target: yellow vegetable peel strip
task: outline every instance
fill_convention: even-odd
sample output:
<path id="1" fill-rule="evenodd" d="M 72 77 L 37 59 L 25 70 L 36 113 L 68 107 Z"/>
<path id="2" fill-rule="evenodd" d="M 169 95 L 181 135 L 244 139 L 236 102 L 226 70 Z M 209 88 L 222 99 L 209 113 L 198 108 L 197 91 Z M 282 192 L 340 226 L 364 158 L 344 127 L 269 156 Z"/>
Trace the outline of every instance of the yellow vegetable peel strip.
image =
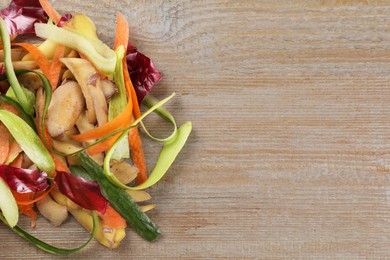
<path id="1" fill-rule="evenodd" d="M 89 38 L 77 31 L 66 28 L 60 28 L 54 25 L 49 24 L 35 23 L 35 31 L 38 37 L 49 39 L 65 46 L 76 50 L 84 54 L 94 65 L 98 70 L 108 76 L 112 76 L 115 70 L 116 64 L 116 53 L 105 44 L 99 40 Z"/>
<path id="2" fill-rule="evenodd" d="M 158 138 L 154 136 L 149 132 L 145 126 L 142 121 L 140 123 L 143 129 L 148 136 L 152 139 L 156 141 L 165 143 L 170 141 L 176 138 L 177 132 L 177 125 L 174 118 L 170 112 L 166 109 L 164 107 L 159 107 L 154 111 L 173 125 L 174 129 L 170 136 L 164 139 Z M 148 95 L 144 98 L 143 103 L 144 105 L 150 108 L 151 107 L 158 103 L 158 100 L 151 96 L 152 95 Z"/>

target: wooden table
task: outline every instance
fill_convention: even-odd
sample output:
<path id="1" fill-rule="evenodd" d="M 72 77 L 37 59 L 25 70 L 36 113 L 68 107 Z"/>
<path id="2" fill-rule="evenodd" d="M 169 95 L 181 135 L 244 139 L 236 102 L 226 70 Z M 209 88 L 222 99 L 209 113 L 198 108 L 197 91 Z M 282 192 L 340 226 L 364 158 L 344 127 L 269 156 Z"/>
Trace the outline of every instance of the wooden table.
<path id="1" fill-rule="evenodd" d="M 144 242 L 130 229 L 119 250 L 111 251 L 94 242 L 71 259 L 121 258 L 126 259 L 199 259 L 232 258 L 287 259 L 313 258 L 346 259 L 390 257 L 390 17 L 390 1 L 353 0 L 241 1 L 217 0 L 208 1 L 62 0 L 53 3 L 60 12 L 84 12 L 95 21 L 100 37 L 112 46 L 116 11 L 121 11 L 129 20 L 132 39 L 141 51 L 152 57 L 165 78 L 152 93 L 161 98 L 175 91 L 178 95 L 168 106 L 180 124 L 192 120 L 194 128 L 188 144 L 163 180 L 150 190 L 157 208 L 148 215 L 163 229 L 164 236 L 155 243 Z M 75 221 L 69 220 L 63 227 L 53 228 L 41 218 L 34 233 L 59 246 L 72 247 L 86 240 L 87 234 Z M 53 257 L 35 248 L 14 234 L 3 225 L 0 229 L 0 258 L 33 259 Z M 152 168 L 159 147 L 154 142 L 144 141 L 148 163 Z M 2 7 L 9 1 L 0 0 Z"/>

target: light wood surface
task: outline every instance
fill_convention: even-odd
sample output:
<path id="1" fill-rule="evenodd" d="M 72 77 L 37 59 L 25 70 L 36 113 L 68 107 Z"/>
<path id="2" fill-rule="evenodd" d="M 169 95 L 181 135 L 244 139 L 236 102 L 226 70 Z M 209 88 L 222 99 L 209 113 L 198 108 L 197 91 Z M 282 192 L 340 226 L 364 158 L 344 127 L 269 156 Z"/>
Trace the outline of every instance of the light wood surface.
<path id="1" fill-rule="evenodd" d="M 360 259 L 390 258 L 390 1 L 352 0 L 246 1 L 213 0 L 207 1 L 173 1 L 56 0 L 53 5 L 61 12 L 84 12 L 95 21 L 100 37 L 110 45 L 114 34 L 115 12 L 120 10 L 129 19 L 131 38 L 141 51 L 151 56 L 164 75 L 164 80 L 152 91 L 160 98 L 176 90 L 177 96 L 168 106 L 180 124 L 192 120 L 194 130 L 187 145 L 165 178 L 150 191 L 157 208 L 149 214 L 164 232 L 163 237 L 154 243 L 143 242 L 131 229 L 119 249 L 111 251 L 94 242 L 70 259 L 120 258 L 125 259 L 213 259 L 217 258 L 286 259 Z M 86 232 L 70 219 L 62 228 L 53 228 L 41 218 L 34 233 L 45 240 L 64 247 L 76 246 L 87 238 Z M 2 225 L 0 229 L 0 259 L 22 259 L 55 258 L 31 246 Z M 149 165 L 153 166 L 159 146 L 152 142 L 144 141 Z M 0 0 L 2 7 L 9 1 Z M 159 125 L 149 120 L 152 126 Z"/>

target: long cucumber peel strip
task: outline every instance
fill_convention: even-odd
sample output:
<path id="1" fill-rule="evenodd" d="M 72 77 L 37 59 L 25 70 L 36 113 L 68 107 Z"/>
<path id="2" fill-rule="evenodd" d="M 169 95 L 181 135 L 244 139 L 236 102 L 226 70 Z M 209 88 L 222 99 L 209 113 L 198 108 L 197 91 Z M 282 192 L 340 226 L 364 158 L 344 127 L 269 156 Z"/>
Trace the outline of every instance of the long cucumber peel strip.
<path id="1" fill-rule="evenodd" d="M 1 177 L 0 178 L 0 209 L 6 221 L 5 223 L 8 224 L 11 228 L 15 226 L 16 226 L 17 223 L 19 218 L 19 211 L 18 206 L 14 197 L 9 187 Z"/>
<path id="2" fill-rule="evenodd" d="M 32 99 L 27 96 L 25 91 L 19 83 L 17 79 L 13 68 L 11 54 L 11 49 L 10 40 L 7 28 L 4 20 L 0 17 L 0 34 L 3 46 L 4 56 L 4 64 L 6 71 L 7 78 L 15 95 L 24 111 L 28 114 L 32 115 L 34 111 L 34 103 Z"/>
<path id="3" fill-rule="evenodd" d="M 19 235 L 36 246 L 37 247 L 49 253 L 54 254 L 67 255 L 78 252 L 79 251 L 85 247 L 91 242 L 94 237 L 96 233 L 98 224 L 97 224 L 99 220 L 97 214 L 93 211 L 92 210 L 93 228 L 90 237 L 85 243 L 80 246 L 76 248 L 70 249 L 65 249 L 56 247 L 48 244 L 37 238 L 18 226 L 13 227 L 12 230 Z M 2 214 L 0 214 L 0 220 L 7 224 L 6 220 Z"/>
<path id="4" fill-rule="evenodd" d="M 164 139 L 158 138 L 154 136 L 149 132 L 141 120 L 141 123 L 140 123 L 146 134 L 152 139 L 156 141 L 165 143 L 170 141 L 176 138 L 177 132 L 177 126 L 175 120 L 173 116 L 168 110 L 163 107 L 159 107 L 154 111 L 160 116 L 165 119 L 173 125 L 174 129 L 170 136 Z M 158 100 L 150 95 L 147 95 L 144 99 L 142 104 L 149 108 L 153 107 L 154 105 L 158 103 Z"/>
<path id="5" fill-rule="evenodd" d="M 45 39 L 49 39 L 57 43 L 58 43 L 82 53 L 92 62 L 99 71 L 111 77 L 114 73 L 116 65 L 116 53 L 100 40 L 90 38 L 79 32 L 75 30 L 60 28 L 51 24 L 35 23 L 35 32 L 37 36 Z"/>
<path id="6" fill-rule="evenodd" d="M 50 175 L 54 173 L 55 167 L 54 162 L 51 156 L 43 144 L 39 137 L 35 132 L 24 120 L 12 113 L 8 111 L 4 110 L 0 110 L 0 120 L 6 127 L 19 145 L 26 154 L 35 165 L 41 170 L 46 172 Z"/>

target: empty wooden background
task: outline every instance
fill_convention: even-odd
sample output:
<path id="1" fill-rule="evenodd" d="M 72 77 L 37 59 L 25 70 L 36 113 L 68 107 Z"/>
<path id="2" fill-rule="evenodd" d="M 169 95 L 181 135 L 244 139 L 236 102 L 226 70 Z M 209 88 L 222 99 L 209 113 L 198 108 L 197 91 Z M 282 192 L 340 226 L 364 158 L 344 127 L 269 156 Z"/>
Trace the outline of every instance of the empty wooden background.
<path id="1" fill-rule="evenodd" d="M 217 0 L 204 1 L 78 0 L 56 0 L 53 5 L 62 12 L 84 12 L 95 21 L 100 37 L 112 46 L 116 11 L 122 11 L 129 20 L 132 39 L 140 50 L 152 57 L 164 75 L 164 80 L 152 91 L 160 98 L 176 90 L 177 96 L 168 106 L 181 124 L 191 119 L 195 128 L 189 142 L 163 181 L 150 190 L 157 208 L 149 214 L 163 230 L 164 236 L 155 243 L 144 242 L 131 230 L 119 249 L 111 252 L 95 242 L 69 259 L 123 258 L 134 259 L 178 258 L 204 259 L 227 258 L 322 258 L 326 259 L 390 258 L 390 1 L 353 0 L 249 1 Z M 70 219 L 62 228 L 53 228 L 41 218 L 34 233 L 45 240 L 64 247 L 76 246 L 87 238 L 86 232 Z M 0 229 L 0 258 L 31 259 L 52 257 L 31 246 L 2 225 Z M 159 145 L 145 140 L 148 163 L 152 168 Z M 154 120 L 149 120 L 152 126 L 159 126 Z M 8 1 L 0 0 L 2 8 Z"/>

